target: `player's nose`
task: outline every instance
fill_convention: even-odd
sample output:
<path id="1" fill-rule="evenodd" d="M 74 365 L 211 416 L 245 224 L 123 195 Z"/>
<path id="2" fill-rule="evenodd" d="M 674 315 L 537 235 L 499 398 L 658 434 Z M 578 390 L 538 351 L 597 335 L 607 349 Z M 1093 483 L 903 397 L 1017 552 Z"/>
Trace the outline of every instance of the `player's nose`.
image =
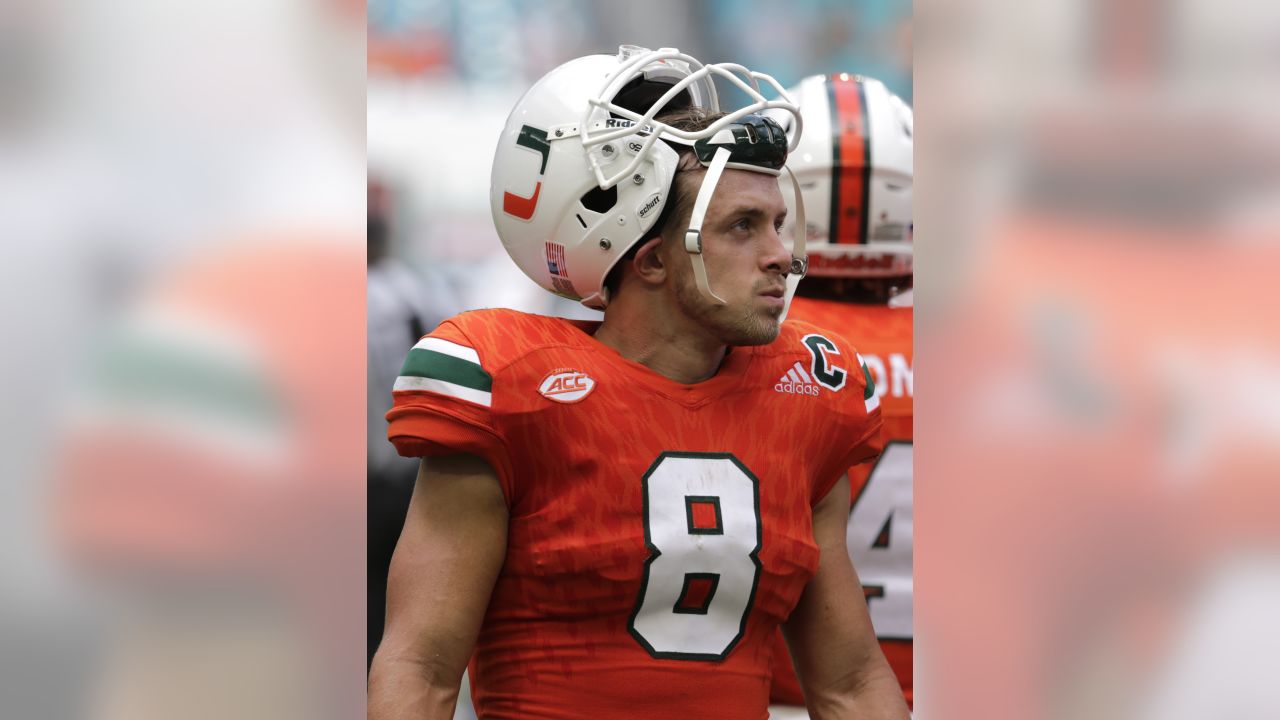
<path id="1" fill-rule="evenodd" d="M 770 227 L 766 232 L 762 241 L 763 245 L 761 252 L 761 268 L 767 272 L 774 272 L 785 273 L 789 270 L 791 263 L 791 253 L 778 230 Z"/>

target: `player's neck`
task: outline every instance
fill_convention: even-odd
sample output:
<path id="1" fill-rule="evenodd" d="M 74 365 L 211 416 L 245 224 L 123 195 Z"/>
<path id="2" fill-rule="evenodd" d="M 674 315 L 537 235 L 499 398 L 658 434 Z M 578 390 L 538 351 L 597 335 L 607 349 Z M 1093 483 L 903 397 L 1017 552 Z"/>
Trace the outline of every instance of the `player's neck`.
<path id="1" fill-rule="evenodd" d="M 625 301 L 621 296 L 606 309 L 604 319 L 594 335 L 597 340 L 619 352 L 623 357 L 646 366 L 664 377 L 683 384 L 693 384 L 707 380 L 716 374 L 727 353 L 727 346 L 717 339 L 708 337 L 702 328 L 682 314 L 674 312 L 661 312 L 652 304 Z"/>

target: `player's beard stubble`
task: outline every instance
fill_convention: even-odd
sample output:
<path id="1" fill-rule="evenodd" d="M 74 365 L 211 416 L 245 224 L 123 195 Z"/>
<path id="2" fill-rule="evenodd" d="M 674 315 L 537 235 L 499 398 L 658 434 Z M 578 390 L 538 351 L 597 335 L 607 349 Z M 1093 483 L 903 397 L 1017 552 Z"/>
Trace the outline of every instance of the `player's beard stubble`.
<path id="1" fill-rule="evenodd" d="M 690 273 L 677 284 L 676 299 L 681 311 L 687 316 L 695 320 L 710 333 L 728 346 L 746 346 L 765 345 L 775 341 L 780 331 L 781 307 L 775 308 L 761 303 L 758 294 L 777 284 L 763 279 L 753 283 L 745 299 L 735 300 L 726 298 L 726 304 L 720 304 L 706 296 L 697 288 Z M 725 297 L 717 288 L 716 282 L 712 281 L 712 290 Z"/>

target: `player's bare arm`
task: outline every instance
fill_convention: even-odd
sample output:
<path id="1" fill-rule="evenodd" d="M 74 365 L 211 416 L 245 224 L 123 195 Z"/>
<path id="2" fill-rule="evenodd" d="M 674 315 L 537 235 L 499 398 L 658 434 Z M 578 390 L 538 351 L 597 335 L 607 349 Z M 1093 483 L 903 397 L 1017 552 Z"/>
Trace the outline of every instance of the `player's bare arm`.
<path id="1" fill-rule="evenodd" d="M 814 538 L 821 552 L 818 572 L 809 584 L 784 629 L 805 696 L 812 720 L 843 718 L 907 719 L 909 715 L 900 687 L 879 647 L 862 594 L 861 586 L 846 549 L 846 528 L 848 517 L 849 479 L 842 478 L 814 509 L 813 522 Z"/>
<path id="2" fill-rule="evenodd" d="M 470 655 L 496 578 L 504 560 L 507 538 L 508 512 L 497 477 L 484 461 L 468 454 L 424 458 L 405 524 L 390 566 L 386 630 L 369 675 L 368 720 L 452 718 L 462 676 Z"/>

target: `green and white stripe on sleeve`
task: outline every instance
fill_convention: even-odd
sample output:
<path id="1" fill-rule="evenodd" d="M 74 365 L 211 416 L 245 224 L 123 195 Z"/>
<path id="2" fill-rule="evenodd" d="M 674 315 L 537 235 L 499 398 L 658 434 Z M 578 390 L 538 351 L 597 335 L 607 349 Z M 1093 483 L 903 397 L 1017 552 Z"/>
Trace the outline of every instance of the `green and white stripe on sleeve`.
<path id="1" fill-rule="evenodd" d="M 492 377 L 482 368 L 477 352 L 472 348 L 442 339 L 429 337 L 421 340 L 411 349 L 394 386 L 394 391 L 427 391 L 490 407 L 492 400 Z"/>

